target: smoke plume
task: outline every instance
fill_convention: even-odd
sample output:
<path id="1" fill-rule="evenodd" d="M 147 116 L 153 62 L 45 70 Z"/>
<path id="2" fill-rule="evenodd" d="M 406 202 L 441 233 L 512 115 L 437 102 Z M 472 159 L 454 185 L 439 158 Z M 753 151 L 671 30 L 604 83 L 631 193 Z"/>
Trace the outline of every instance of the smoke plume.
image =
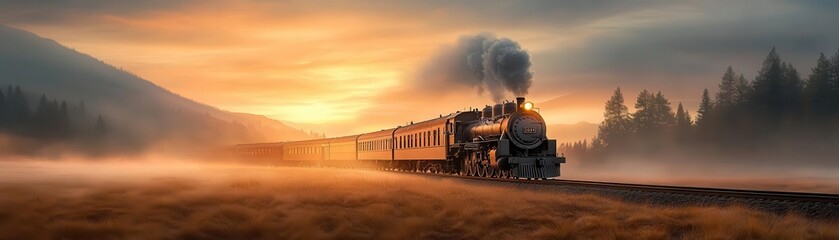
<path id="1" fill-rule="evenodd" d="M 530 55 L 515 41 L 505 38 L 496 38 L 493 34 L 484 33 L 473 36 L 464 36 L 459 39 L 457 45 L 443 48 L 432 60 L 423 72 L 423 81 L 435 81 L 439 83 L 456 83 L 476 88 L 481 96 L 485 90 L 489 92 L 496 103 L 504 99 L 507 91 L 517 96 L 523 96 L 527 94 L 532 82 Z"/>

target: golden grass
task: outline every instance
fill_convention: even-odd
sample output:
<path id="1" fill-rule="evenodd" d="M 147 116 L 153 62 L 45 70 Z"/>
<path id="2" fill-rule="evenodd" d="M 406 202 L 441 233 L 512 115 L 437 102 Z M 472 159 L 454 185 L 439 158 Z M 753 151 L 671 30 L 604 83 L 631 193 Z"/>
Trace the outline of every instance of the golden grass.
<path id="1" fill-rule="evenodd" d="M 553 192 L 517 189 L 379 172 L 330 169 L 218 166 L 154 166 L 138 164 L 117 164 L 107 167 L 84 165 L 62 164 L 31 167 L 4 168 L 0 172 L 0 239 L 714 239 L 839 239 L 839 223 L 810 220 L 796 216 L 778 216 L 740 207 L 693 207 L 661 208 L 625 203 L 592 195 L 571 195 Z"/>

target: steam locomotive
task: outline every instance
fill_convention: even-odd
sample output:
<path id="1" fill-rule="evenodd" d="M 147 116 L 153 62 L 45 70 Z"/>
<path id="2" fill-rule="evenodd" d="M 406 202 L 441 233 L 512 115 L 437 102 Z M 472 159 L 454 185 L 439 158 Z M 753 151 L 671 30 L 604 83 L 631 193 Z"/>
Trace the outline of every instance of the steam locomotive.
<path id="1" fill-rule="evenodd" d="M 565 156 L 556 156 L 556 141 L 546 138 L 546 125 L 543 118 L 534 108 L 534 104 L 520 97 L 516 101 L 487 106 L 481 112 L 476 109 L 444 115 L 434 119 L 370 133 L 341 137 L 290 142 L 247 144 L 236 145 L 232 150 L 238 155 L 266 160 L 275 164 L 286 165 L 353 167 L 456 174 L 481 177 L 542 179 L 560 176 L 560 164 L 565 162 Z"/>

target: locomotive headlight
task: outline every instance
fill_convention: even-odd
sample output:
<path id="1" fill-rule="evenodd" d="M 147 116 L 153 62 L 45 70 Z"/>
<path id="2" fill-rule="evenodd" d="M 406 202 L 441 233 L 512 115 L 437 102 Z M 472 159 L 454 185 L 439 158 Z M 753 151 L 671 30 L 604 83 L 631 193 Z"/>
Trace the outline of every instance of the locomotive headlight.
<path id="1" fill-rule="evenodd" d="M 534 105 L 532 102 L 526 102 L 523 104 L 523 108 L 528 111 L 533 109 Z"/>

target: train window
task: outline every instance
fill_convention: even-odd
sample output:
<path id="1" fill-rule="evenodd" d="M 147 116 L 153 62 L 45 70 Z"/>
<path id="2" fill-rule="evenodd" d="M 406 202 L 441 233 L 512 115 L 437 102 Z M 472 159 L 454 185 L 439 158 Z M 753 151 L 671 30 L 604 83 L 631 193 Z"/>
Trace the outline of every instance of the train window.
<path id="1" fill-rule="evenodd" d="M 425 140 L 427 145 L 431 145 L 431 135 L 430 133 L 432 132 L 428 131 L 426 132 L 426 136 Z"/>
<path id="2" fill-rule="evenodd" d="M 435 146 L 439 146 L 439 128 L 436 130 L 434 130 L 434 134 L 433 139 L 434 137 L 434 142 Z"/>

